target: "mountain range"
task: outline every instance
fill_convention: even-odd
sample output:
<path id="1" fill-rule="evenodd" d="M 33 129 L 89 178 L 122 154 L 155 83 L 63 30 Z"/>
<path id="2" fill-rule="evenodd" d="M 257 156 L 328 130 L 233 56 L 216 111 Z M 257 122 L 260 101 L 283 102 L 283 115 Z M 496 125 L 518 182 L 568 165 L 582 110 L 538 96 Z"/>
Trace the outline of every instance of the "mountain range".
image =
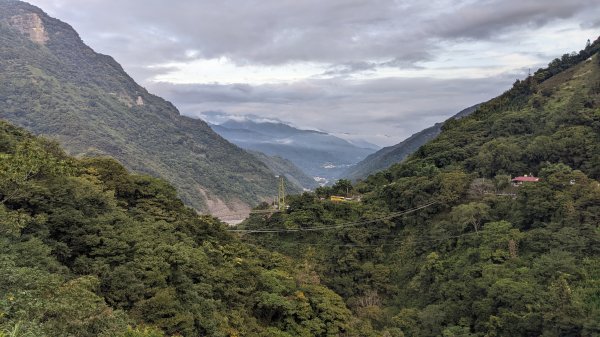
<path id="1" fill-rule="evenodd" d="M 560 337 L 600 336 L 600 38 L 517 81 L 506 92 L 435 127 L 427 137 L 439 132 L 411 155 L 354 185 L 344 180 L 311 192 L 287 195 L 287 207 L 276 213 L 262 202 L 243 223 L 232 228 L 215 217 L 199 214 L 176 195 L 210 187 L 224 205 L 246 195 L 249 203 L 260 198 L 262 185 L 267 192 L 276 174 L 294 168 L 289 160 L 257 152 L 249 153 L 221 138 L 202 121 L 181 117 L 171 104 L 139 88 L 112 59 L 85 47 L 70 27 L 19 1 L 0 0 L 0 116 L 18 122 L 22 127 L 0 120 L 0 337 Z M 223 124 L 235 132 L 263 136 L 266 143 L 309 143 L 320 132 L 295 129 L 277 122 L 240 126 L 240 120 Z M 130 172 L 109 154 L 149 174 L 164 175 L 178 183 L 178 190 L 163 179 Z M 511 183 L 513 177 L 531 173 L 537 178 L 519 185 Z M 64 153 L 58 141 L 78 158 Z M 34 136 L 25 127 L 47 137 Z"/>
<path id="2" fill-rule="evenodd" d="M 0 67 L 2 78 L 0 85 L 0 117 L 35 133 L 57 140 L 71 154 L 77 156 L 112 156 L 132 170 L 166 179 L 176 187 L 181 198 L 188 204 L 201 211 L 209 211 L 216 215 L 247 209 L 263 200 L 270 200 L 278 193 L 275 175 L 262 161 L 219 136 L 202 120 L 182 116 L 172 104 L 150 93 L 134 81 L 113 58 L 95 52 L 85 45 L 75 30 L 66 23 L 50 17 L 40 9 L 20 1 L 2 0 L 0 4 Z M 300 191 L 294 185 L 288 184 L 289 192 Z"/>
<path id="3" fill-rule="evenodd" d="M 337 180 L 347 168 L 357 163 L 379 148 L 375 145 L 363 142 L 360 147 L 348 141 L 321 131 L 299 129 L 279 121 L 257 121 L 250 119 L 231 119 L 218 124 L 211 124 L 212 129 L 227 140 L 245 149 L 261 152 L 270 156 L 277 156 L 287 159 L 309 176 L 313 177 L 319 183 L 324 184 Z"/>
<path id="4" fill-rule="evenodd" d="M 417 150 L 422 146 L 439 135 L 445 122 L 441 122 L 427 128 L 412 135 L 405 140 L 395 145 L 383 148 L 376 152 L 370 155 L 360 162 L 348 168 L 342 175 L 344 177 L 354 181 L 365 178 L 372 174 L 383 170 L 396 163 L 399 163 Z M 467 116 L 475 111 L 480 104 L 477 104 L 461 111 L 448 120 L 458 119 Z"/>

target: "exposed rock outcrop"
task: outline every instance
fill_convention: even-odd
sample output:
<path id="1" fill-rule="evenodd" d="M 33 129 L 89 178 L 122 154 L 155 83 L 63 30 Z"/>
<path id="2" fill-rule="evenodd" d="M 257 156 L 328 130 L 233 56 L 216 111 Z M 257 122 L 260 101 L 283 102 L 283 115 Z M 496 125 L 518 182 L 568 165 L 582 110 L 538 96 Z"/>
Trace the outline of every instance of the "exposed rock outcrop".
<path id="1" fill-rule="evenodd" d="M 23 34 L 27 35 L 32 41 L 41 44 L 45 44 L 49 39 L 48 35 L 45 29 L 43 22 L 38 14 L 34 13 L 24 13 L 24 14 L 12 16 L 9 20 L 10 25 L 18 30 Z"/>

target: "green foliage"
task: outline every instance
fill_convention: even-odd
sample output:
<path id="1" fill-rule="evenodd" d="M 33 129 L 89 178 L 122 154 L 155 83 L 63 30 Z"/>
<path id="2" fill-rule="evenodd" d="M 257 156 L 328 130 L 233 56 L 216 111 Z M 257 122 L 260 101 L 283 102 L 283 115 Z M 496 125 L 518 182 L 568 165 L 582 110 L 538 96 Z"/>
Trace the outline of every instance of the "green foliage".
<path id="1" fill-rule="evenodd" d="M 262 336 L 269 330 L 275 335 L 304 336 L 334 336 L 344 333 L 354 336 L 351 313 L 337 294 L 304 276 L 307 270 L 296 270 L 288 259 L 241 242 L 227 233 L 225 225 L 213 218 L 199 215 L 176 198 L 176 190 L 163 181 L 145 176 L 131 175 L 114 160 L 106 158 L 74 159 L 67 156 L 47 141 L 35 138 L 0 121 L 0 139 L 3 145 L 0 155 L 0 164 L 3 169 L 0 179 L 0 280 L 0 331 L 8 336 L 102 336 L 145 337 L 164 336 Z"/>
<path id="2" fill-rule="evenodd" d="M 362 203 L 336 204 L 319 198 L 333 194 L 333 188 L 318 189 L 315 193 L 292 198 L 291 207 L 286 213 L 267 217 L 253 216 L 242 225 L 248 228 L 330 228 L 312 232 L 257 233 L 246 239 L 290 256 L 310 267 L 316 279 L 341 295 L 360 322 L 361 334 L 371 336 L 600 336 L 599 312 L 600 220 L 600 159 L 600 92 L 594 88 L 600 79 L 600 66 L 596 60 L 586 61 L 600 49 L 600 39 L 578 54 L 567 55 L 523 81 L 517 81 L 511 90 L 483 105 L 472 115 L 445 123 L 441 134 L 403 162 L 370 177 L 352 188 L 362 194 Z M 510 177 L 532 173 L 542 179 L 538 182 L 512 187 Z M 432 205 L 414 212 L 397 214 L 434 201 Z"/>
<path id="3" fill-rule="evenodd" d="M 324 186 L 318 187 L 315 191 L 316 196 L 322 198 L 329 198 L 333 195 L 337 196 L 352 197 L 355 191 L 351 181 L 344 179 L 340 179 L 332 186 Z"/>
<path id="4" fill-rule="evenodd" d="M 53 143 L 31 137 L 21 130 L 0 121 L 0 324 L 0 333 L 7 335 L 42 336 L 328 336 L 595 336 L 600 334 L 600 182 L 600 93 L 595 89 L 600 77 L 600 65 L 588 56 L 598 57 L 599 40 L 578 54 L 564 55 L 494 100 L 483 104 L 474 114 L 445 124 L 439 137 L 425 145 L 405 161 L 371 177 L 355 188 L 343 180 L 335 186 L 289 198 L 289 210 L 271 215 L 253 214 L 241 228 L 276 230 L 244 236 L 245 242 L 227 233 L 225 226 L 214 218 L 199 216 L 177 199 L 175 189 L 159 179 L 130 174 L 114 160 L 102 158 L 76 160 L 63 154 Z M 63 62 L 81 63 L 80 42 L 63 24 L 46 19 L 49 31 L 70 34 L 71 39 L 52 39 L 45 48 L 31 43 L 0 23 L 0 56 L 8 78 L 1 87 L 3 113 L 24 125 L 30 116 L 45 116 L 44 132 L 57 131 L 66 144 L 81 132 L 104 153 L 115 153 L 118 159 L 140 160 L 127 166 L 156 173 L 172 167 L 209 179 L 219 172 L 211 187 L 250 195 L 243 179 L 261 179 L 254 165 L 237 161 L 246 176 L 222 169 L 232 165 L 217 138 L 207 143 L 218 151 L 193 146 L 203 126 L 177 116 L 171 106 L 137 87 L 111 59 L 94 54 L 94 62 L 80 70 L 65 71 Z M 517 187 L 507 185 L 510 175 L 538 174 L 543 180 Z M 333 203 L 324 196 L 363 193 L 361 202 Z M 179 152 L 157 141 L 164 134 L 180 137 L 172 140 Z M 127 106 L 128 99 L 139 95 L 148 103 L 143 106 Z M 197 191 L 198 180 L 173 180 Z M 94 149 L 73 147 L 74 153 L 95 153 Z M 162 128 L 176 119 L 182 129 Z M 30 64 L 19 63 L 19 55 L 28 55 Z M 197 158 L 211 157 L 213 166 Z M 124 129 L 147 131 L 128 134 Z M 140 161 L 160 156 L 160 160 Z"/>
<path id="5" fill-rule="evenodd" d="M 219 199 L 227 204 L 240 203 L 254 205 L 277 194 L 276 180 L 271 170 L 254 156 L 231 144 L 213 132 L 203 121 L 182 116 L 172 104 L 150 93 L 133 81 L 111 57 L 95 53 L 83 43 L 77 34 L 70 26 L 49 17 L 39 9 L 20 1 L 1 1 L 0 6 L 0 67 L 2 74 L 0 85 L 0 117 L 35 133 L 50 136 L 62 144 L 69 153 L 78 156 L 112 156 L 131 170 L 165 179 L 176 187 L 179 195 L 187 204 L 201 211 L 207 211 L 207 199 Z M 50 38 L 44 46 L 35 43 L 7 24 L 9 17 L 31 12 L 39 15 Z M 290 184 L 290 192 L 299 192 L 299 189 Z M 144 105 L 138 105 L 139 98 Z"/>
<path id="6" fill-rule="evenodd" d="M 165 335 L 159 330 L 154 328 L 146 327 L 138 327 L 134 329 L 130 327 L 129 327 L 126 332 L 125 332 L 121 335 L 118 337 L 162 337 Z"/>
<path id="7" fill-rule="evenodd" d="M 418 132 L 414 134 L 400 143 L 389 147 L 386 147 L 369 156 L 360 162 L 347 169 L 343 176 L 353 180 L 358 180 L 363 179 L 370 175 L 388 168 L 394 164 L 402 161 L 419 149 L 423 145 L 437 137 L 443 129 L 455 123 L 456 120 L 466 116 L 477 110 L 479 105 L 475 105 L 461 111 L 443 123 L 436 123 L 435 125 Z"/>

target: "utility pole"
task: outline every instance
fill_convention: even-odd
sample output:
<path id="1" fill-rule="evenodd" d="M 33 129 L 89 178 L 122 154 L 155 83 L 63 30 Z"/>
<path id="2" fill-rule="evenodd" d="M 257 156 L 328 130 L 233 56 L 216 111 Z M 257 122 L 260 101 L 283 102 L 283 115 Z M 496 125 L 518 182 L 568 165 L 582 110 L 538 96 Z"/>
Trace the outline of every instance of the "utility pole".
<path id="1" fill-rule="evenodd" d="M 286 208 L 285 199 L 285 191 L 284 178 L 283 176 L 279 176 L 278 193 L 278 209 L 283 212 Z"/>

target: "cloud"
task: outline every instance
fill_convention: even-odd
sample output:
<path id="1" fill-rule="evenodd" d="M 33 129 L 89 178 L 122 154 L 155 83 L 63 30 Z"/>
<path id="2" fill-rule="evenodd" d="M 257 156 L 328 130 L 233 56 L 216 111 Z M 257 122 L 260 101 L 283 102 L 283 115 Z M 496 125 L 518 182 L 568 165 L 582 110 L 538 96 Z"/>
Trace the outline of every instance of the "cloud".
<path id="1" fill-rule="evenodd" d="M 231 114 L 221 111 L 204 111 L 198 114 L 195 114 L 195 117 L 199 117 L 211 124 L 221 124 L 230 120 L 239 121 L 252 121 L 258 123 L 278 123 L 289 124 L 284 121 L 282 121 L 276 118 L 266 118 L 256 115 L 252 114 L 244 115 L 239 115 Z"/>
<path id="2" fill-rule="evenodd" d="M 219 111 L 238 116 L 256 115 L 263 118 L 289 121 L 300 127 L 359 135 L 379 145 L 390 145 L 471 105 L 492 98 L 508 88 L 515 79 L 524 77 L 529 67 L 533 69 L 564 53 L 582 48 L 587 38 L 593 39 L 598 35 L 591 30 L 600 28 L 600 7 L 595 0 L 546 1 L 542 0 L 302 0 L 227 0 L 223 1 L 191 0 L 166 1 L 162 0 L 29 0 L 54 16 L 73 25 L 85 42 L 98 51 L 115 57 L 133 77 L 154 92 L 169 99 L 187 115 L 207 117 L 206 112 Z"/>
<path id="3" fill-rule="evenodd" d="M 374 62 L 360 61 L 362 62 L 351 62 L 347 63 L 339 64 L 332 66 L 321 75 L 325 76 L 347 76 L 358 72 L 362 72 L 371 71 L 377 68 L 379 64 Z"/>
<path id="4" fill-rule="evenodd" d="M 255 119 L 257 115 L 266 120 L 282 120 L 310 129 L 323 130 L 339 134 L 348 133 L 361 136 L 368 141 L 383 145 L 390 145 L 401 141 L 415 132 L 445 119 L 466 107 L 489 99 L 499 94 L 515 80 L 515 74 L 505 74 L 493 78 L 454 80 L 444 80 L 429 78 L 391 78 L 367 80 L 347 80 L 341 83 L 334 79 L 309 80 L 287 85 L 256 85 L 183 84 L 155 83 L 149 89 L 162 92 L 167 99 L 177 102 L 182 112 L 189 116 L 203 117 L 214 121 L 225 115 L 246 116 L 250 119 Z"/>
<path id="5" fill-rule="evenodd" d="M 520 29 L 532 29 L 540 27 L 556 19 L 566 19 L 590 10 L 598 12 L 596 8 L 598 4 L 596 0 L 545 1 L 533 0 L 494 0 L 469 3 L 454 10 L 442 14 L 429 21 L 434 35 L 443 38 L 463 38 L 484 39 L 494 37 L 511 30 Z"/>
<path id="6" fill-rule="evenodd" d="M 171 2 L 159 0 L 130 0 L 126 1 L 108 0 L 32 0 L 52 13 L 74 24 L 93 45 L 130 63 L 156 64 L 189 59 L 191 54 L 196 58 L 208 59 L 226 57 L 239 64 L 284 64 L 292 62 L 322 62 L 343 68 L 364 64 L 369 60 L 404 66 L 431 59 L 440 47 L 438 43 L 442 39 L 489 38 L 512 29 L 538 27 L 556 19 L 563 19 L 591 11 L 598 13 L 596 0 L 545 1 L 533 0 L 454 1 L 442 0 L 429 2 L 415 1 L 373 0 L 369 1 L 347 0 L 263 0 L 207 1 L 182 0 Z"/>

